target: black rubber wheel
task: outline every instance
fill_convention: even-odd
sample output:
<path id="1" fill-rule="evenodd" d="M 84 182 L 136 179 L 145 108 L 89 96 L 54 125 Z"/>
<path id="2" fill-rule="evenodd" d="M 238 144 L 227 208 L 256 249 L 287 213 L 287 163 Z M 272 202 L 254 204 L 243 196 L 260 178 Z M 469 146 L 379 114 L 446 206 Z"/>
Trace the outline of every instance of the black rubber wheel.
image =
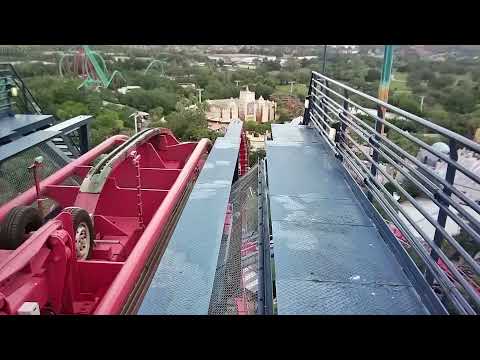
<path id="1" fill-rule="evenodd" d="M 81 208 L 75 207 L 70 207 L 63 210 L 67 211 L 71 214 L 73 223 L 74 237 L 77 259 L 82 260 L 88 259 L 91 255 L 93 250 L 94 244 L 94 230 L 93 223 L 87 211 Z"/>
<path id="2" fill-rule="evenodd" d="M 45 223 L 50 220 L 54 218 L 59 214 L 62 212 L 62 207 L 59 205 L 57 205 L 45 216 L 44 221 Z"/>
<path id="3" fill-rule="evenodd" d="M 1 226 L 0 233 L 0 249 L 9 250 L 16 250 L 26 239 L 25 235 L 40 228 L 43 223 L 42 216 L 39 210 L 36 208 L 28 206 L 17 206 L 10 211 L 5 218 Z"/>

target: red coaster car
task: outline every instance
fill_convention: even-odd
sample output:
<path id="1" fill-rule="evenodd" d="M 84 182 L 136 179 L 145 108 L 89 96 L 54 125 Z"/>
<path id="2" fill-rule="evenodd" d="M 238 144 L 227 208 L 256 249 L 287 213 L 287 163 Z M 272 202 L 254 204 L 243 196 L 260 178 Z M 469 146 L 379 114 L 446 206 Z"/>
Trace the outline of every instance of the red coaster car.
<path id="1" fill-rule="evenodd" d="M 109 139 L 19 196 L 0 208 L 0 314 L 116 314 L 132 312 L 142 295 L 150 273 L 162 255 L 175 221 L 175 216 L 204 162 L 211 143 L 206 138 L 197 143 L 192 142 L 180 143 L 168 129 L 145 129 L 129 139 L 119 135 Z M 44 218 L 41 197 L 53 199 L 59 205 Z M 73 176 L 80 178 L 81 186 L 64 185 L 65 180 Z M 40 206 L 30 206 L 37 200 Z"/>

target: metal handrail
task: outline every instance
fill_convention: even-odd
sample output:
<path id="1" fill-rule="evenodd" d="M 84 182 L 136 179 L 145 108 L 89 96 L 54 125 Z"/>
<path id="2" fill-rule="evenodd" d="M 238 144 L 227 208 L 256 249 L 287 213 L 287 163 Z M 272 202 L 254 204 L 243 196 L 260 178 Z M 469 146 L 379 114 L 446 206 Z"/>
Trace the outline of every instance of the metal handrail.
<path id="1" fill-rule="evenodd" d="M 303 124 L 308 125 L 312 124 L 325 139 L 327 143 L 373 205 L 384 214 L 384 219 L 395 225 L 402 233 L 419 259 L 416 264 L 422 271 L 427 282 L 436 289 L 440 288 L 445 303 L 452 312 L 463 314 L 480 314 L 480 264 L 446 229 L 447 218 L 457 224 L 469 237 L 471 242 L 480 246 L 480 206 L 461 191 L 455 181 L 457 170 L 480 187 L 480 177 L 458 162 L 459 147 L 480 155 L 480 145 L 465 137 L 373 97 L 317 72 L 313 72 L 307 98 Z M 444 154 L 400 127 L 385 119 L 386 110 L 440 135 L 448 140 L 450 148 L 449 154 Z M 447 165 L 445 177 L 439 175 L 393 140 L 382 133 L 382 126 L 399 135 L 406 141 L 432 154 Z M 379 175 L 393 187 L 434 229 L 434 235 L 428 235 L 402 207 L 387 188 Z M 383 167 L 388 166 L 412 184 L 420 194 L 438 208 L 438 214 L 436 218 L 413 196 L 407 190 L 402 182 Z M 468 266 L 477 279 L 465 273 L 443 250 L 442 245 L 448 245 Z M 377 114 L 372 114 L 350 98 L 353 94 L 377 108 Z M 365 115 L 360 118 L 351 109 L 357 109 Z M 375 125 L 368 124 L 367 120 L 372 121 Z"/>
<path id="2" fill-rule="evenodd" d="M 20 100 L 13 102 L 11 96 L 7 94 L 5 104 L 0 104 L 0 111 L 7 111 L 13 114 L 13 105 L 17 104 L 17 110 L 23 113 L 30 114 L 34 114 L 38 115 L 43 114 L 42 108 L 22 78 L 11 63 L 1 63 L 0 65 L 0 79 L 9 79 L 19 88 L 19 92 L 23 95 L 16 98 Z M 61 136 L 71 152 L 75 154 L 83 152 L 82 151 L 81 147 L 75 143 L 74 138 L 79 137 L 78 133 L 78 129 L 77 129 L 69 133 Z M 55 116 L 51 115 L 56 122 L 60 122 Z"/>
<path id="3" fill-rule="evenodd" d="M 15 104 L 12 101 L 10 94 L 10 88 L 12 80 L 11 77 L 7 76 L 1 76 L 0 79 L 0 111 L 3 112 L 11 113 L 12 111 L 12 106 Z"/>
<path id="4" fill-rule="evenodd" d="M 480 213 L 480 206 L 466 197 L 465 195 L 453 187 L 436 174 L 432 174 L 433 178 L 450 190 L 462 200 L 464 201 L 473 209 L 478 213 Z M 427 167 L 395 144 L 391 141 L 383 137 L 381 140 L 398 151 L 403 156 L 407 158 L 425 171 L 431 171 Z M 409 167 L 408 163 L 404 165 L 423 181 L 428 183 L 430 187 L 435 188 L 431 191 L 439 191 L 441 188 L 428 179 L 420 172 L 413 168 Z M 384 149 L 398 161 L 403 161 L 390 148 L 379 142 L 374 143 L 379 146 L 378 152 L 379 152 L 384 156 L 388 156 L 380 148 Z M 472 217 L 467 211 L 463 214 L 471 222 L 473 222 L 476 226 L 480 227 L 480 222 Z M 366 124 L 360 119 L 353 115 L 350 116 L 355 119 L 367 129 L 373 132 L 376 130 Z M 366 135 L 366 131 L 362 130 L 358 125 L 345 118 L 344 120 L 350 125 L 354 127 L 359 131 Z M 401 172 L 402 170 L 396 163 L 392 162 L 392 166 L 396 167 Z M 438 195 L 444 198 L 446 198 L 440 191 Z M 473 239 L 480 244 L 478 237 Z M 435 201 L 437 200 L 431 199 Z"/>
<path id="5" fill-rule="evenodd" d="M 400 129 L 386 120 L 374 115 L 368 113 L 365 108 L 349 100 L 346 101 L 351 104 L 363 112 L 368 116 L 372 118 L 382 124 L 386 125 L 400 133 L 407 138 L 413 142 L 417 145 L 433 153 L 438 157 L 448 163 L 452 163 L 452 160 L 443 154 L 435 151 L 431 146 L 416 138 L 411 135 L 407 132 Z M 462 165 L 456 164 L 457 169 L 476 182 L 480 182 L 480 177 L 479 177 L 463 167 Z M 469 144 L 469 142 L 477 146 L 478 147 L 479 145 L 464 137 L 458 134 L 452 132 L 444 128 L 440 128 L 446 131 L 454 134 L 458 137 L 463 138 L 464 142 L 461 144 Z M 473 145 L 465 145 L 466 147 L 471 149 L 475 152 L 479 153 L 480 149 L 478 150 L 473 149 Z M 438 134 L 448 138 L 449 136 L 444 133 L 440 133 Z M 324 84 L 319 84 L 323 87 L 327 88 Z M 339 95 L 340 98 L 344 99 L 344 96 Z M 331 90 L 327 90 L 336 94 L 338 94 Z M 433 129 L 433 126 L 428 128 Z M 450 138 L 451 139 L 457 141 L 456 139 Z M 380 104 L 384 102 L 379 101 Z M 410 115 L 414 116 L 413 114 Z"/>
<path id="6" fill-rule="evenodd" d="M 414 121 L 439 133 L 440 134 L 453 139 L 464 145 L 474 151 L 480 153 L 480 145 L 456 133 L 413 114 L 407 112 L 399 108 L 384 102 L 367 94 L 361 92 L 317 72 L 312 72 L 313 76 L 317 76 L 327 81 L 332 84 L 337 85 L 343 89 L 360 96 L 373 102 L 406 118 Z"/>
<path id="7" fill-rule="evenodd" d="M 38 102 L 28 88 L 24 82 L 11 63 L 0 63 L 0 67 L 6 67 L 8 72 L 12 74 L 11 78 L 20 89 L 24 97 L 24 101 L 27 107 L 29 106 L 32 109 L 30 109 L 33 113 L 40 114 L 42 113 L 41 107 L 39 106 Z"/>
<path id="8" fill-rule="evenodd" d="M 453 165 L 453 162 L 449 158 L 442 154 L 437 152 L 430 146 L 422 142 L 411 135 L 407 132 L 402 130 L 389 122 L 374 115 L 369 114 L 365 109 L 341 95 L 330 89 L 329 91 L 335 94 L 348 103 L 354 105 L 361 110 L 365 112 L 365 114 L 382 123 L 388 126 L 397 132 L 401 134 L 419 146 L 425 149 L 439 157 L 446 162 Z M 443 179 L 435 174 L 432 174 L 433 178 L 438 181 L 457 196 L 464 201 L 478 213 L 480 213 L 480 206 L 471 201 L 470 199 L 466 198 L 464 194 L 455 189 Z M 403 156 L 409 156 L 406 152 L 401 150 L 398 146 L 391 141 L 383 137 L 376 139 L 377 138 L 370 139 L 381 147 L 382 143 L 378 142 L 381 141 L 401 152 Z M 478 183 L 480 182 L 480 178 L 462 166 L 457 164 L 458 169 Z M 371 131 L 376 132 L 376 130 L 371 127 L 362 120 L 350 113 L 348 115 L 357 121 L 361 125 Z M 423 166 L 422 170 L 431 171 Z M 409 160 L 416 162 L 410 156 Z M 315 98 L 314 94 L 310 95 Z M 420 166 L 417 162 L 418 167 Z"/>

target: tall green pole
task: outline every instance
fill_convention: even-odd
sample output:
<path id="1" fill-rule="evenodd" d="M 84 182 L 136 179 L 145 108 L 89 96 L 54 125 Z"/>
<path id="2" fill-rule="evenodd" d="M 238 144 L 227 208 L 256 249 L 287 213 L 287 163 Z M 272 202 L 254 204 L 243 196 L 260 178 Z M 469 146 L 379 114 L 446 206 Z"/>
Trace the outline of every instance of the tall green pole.
<path id="1" fill-rule="evenodd" d="M 388 102 L 388 98 L 390 81 L 392 68 L 393 56 L 393 45 L 385 45 L 384 58 L 378 96 L 379 100 L 384 102 Z M 379 153 L 377 147 L 377 145 L 373 145 L 372 150 L 373 148 L 372 156 L 373 160 L 370 171 L 373 178 L 376 178 L 377 172 L 377 164 L 379 161 Z M 376 120 L 375 123 L 375 128 L 376 132 L 375 137 L 375 141 L 378 142 L 380 141 L 380 137 L 384 135 L 384 124 Z M 385 116 L 386 109 L 382 106 L 378 106 L 377 114 L 378 118 L 384 120 Z M 367 191 L 367 196 L 371 203 L 373 201 L 373 196 L 369 189 Z"/>
<path id="2" fill-rule="evenodd" d="M 384 56 L 381 77 L 379 87 L 379 91 L 378 96 L 379 100 L 384 102 L 388 102 L 389 90 L 390 83 L 391 79 L 392 66 L 393 60 L 393 45 L 385 45 L 384 52 Z M 384 119 L 386 110 L 383 106 L 379 106 L 377 116 L 382 119 Z M 384 130 L 384 126 L 385 125 L 381 124 L 381 133 L 383 136 Z"/>

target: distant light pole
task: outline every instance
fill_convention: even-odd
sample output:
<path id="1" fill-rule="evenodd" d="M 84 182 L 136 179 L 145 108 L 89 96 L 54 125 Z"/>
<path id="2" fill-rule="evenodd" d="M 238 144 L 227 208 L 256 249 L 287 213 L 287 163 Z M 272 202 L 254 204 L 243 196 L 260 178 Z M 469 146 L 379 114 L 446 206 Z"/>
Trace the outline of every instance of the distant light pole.
<path id="1" fill-rule="evenodd" d="M 235 81 L 237 88 L 239 85 L 240 81 L 238 80 Z"/>
<path id="2" fill-rule="evenodd" d="M 326 59 L 327 53 L 327 45 L 324 45 L 323 61 L 323 65 L 322 72 L 325 76 L 326 68 L 326 61 L 327 57 Z"/>
<path id="3" fill-rule="evenodd" d="M 201 94 L 204 89 L 200 88 L 197 89 L 197 90 L 199 94 L 199 102 L 201 105 Z"/>
<path id="4" fill-rule="evenodd" d="M 138 133 L 142 128 L 143 122 L 149 118 L 150 114 L 145 112 L 139 111 L 133 113 L 128 117 L 133 117 L 134 121 L 135 129 L 135 133 Z"/>
<path id="5" fill-rule="evenodd" d="M 403 90 L 399 91 L 398 90 L 394 92 L 397 93 L 407 93 L 409 94 L 420 98 L 420 112 L 423 112 L 423 107 L 425 95 L 417 95 L 411 94 L 411 92 L 407 90 Z"/>
<path id="6" fill-rule="evenodd" d="M 292 94 L 293 90 L 293 84 L 297 83 L 294 81 L 290 81 L 289 84 L 291 85 L 290 88 L 290 94 Z"/>

